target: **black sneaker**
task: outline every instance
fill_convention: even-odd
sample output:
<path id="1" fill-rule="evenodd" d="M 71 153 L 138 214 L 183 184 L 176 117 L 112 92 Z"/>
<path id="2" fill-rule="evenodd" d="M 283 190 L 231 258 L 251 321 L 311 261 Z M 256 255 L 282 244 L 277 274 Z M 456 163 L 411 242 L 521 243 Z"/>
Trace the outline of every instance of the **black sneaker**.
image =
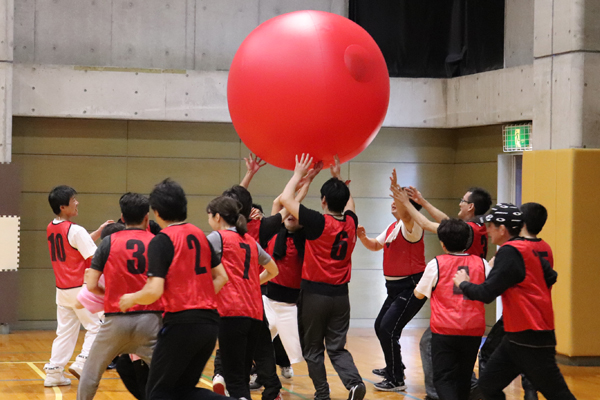
<path id="1" fill-rule="evenodd" d="M 377 383 L 374 384 L 375 389 L 380 391 L 395 392 L 402 391 L 406 390 L 407 387 L 404 382 L 394 382 L 387 379 L 385 379 L 381 382 Z"/>
<path id="2" fill-rule="evenodd" d="M 385 368 L 381 368 L 379 369 L 373 369 L 372 372 L 373 374 L 378 376 L 385 377 Z"/>
<path id="3" fill-rule="evenodd" d="M 350 388 L 349 393 L 348 400 L 363 400 L 365 396 L 366 392 L 366 386 L 362 382 Z"/>

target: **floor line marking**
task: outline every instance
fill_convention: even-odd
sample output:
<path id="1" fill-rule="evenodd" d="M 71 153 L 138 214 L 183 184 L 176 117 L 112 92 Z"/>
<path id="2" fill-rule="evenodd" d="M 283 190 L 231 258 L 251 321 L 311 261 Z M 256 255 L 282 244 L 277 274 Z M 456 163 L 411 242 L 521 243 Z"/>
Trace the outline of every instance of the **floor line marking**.
<path id="1" fill-rule="evenodd" d="M 27 362 L 27 363 L 41 378 L 45 380 L 46 379 L 46 375 L 36 366 L 31 362 Z M 55 386 L 56 387 L 52 387 L 53 390 L 55 394 L 55 399 L 58 400 L 62 400 L 62 393 L 59 388 Z"/>
<path id="2" fill-rule="evenodd" d="M 211 382 L 206 379 L 202 378 L 201 377 L 200 382 L 206 385 L 212 389 L 213 385 L 212 382 Z"/>

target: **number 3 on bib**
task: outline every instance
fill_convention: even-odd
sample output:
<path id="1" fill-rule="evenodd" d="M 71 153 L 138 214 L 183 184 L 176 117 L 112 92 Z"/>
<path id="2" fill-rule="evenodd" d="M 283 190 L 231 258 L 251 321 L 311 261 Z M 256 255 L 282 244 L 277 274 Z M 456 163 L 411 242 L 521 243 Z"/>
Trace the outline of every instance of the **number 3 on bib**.
<path id="1" fill-rule="evenodd" d="M 348 233 L 345 231 L 340 231 L 336 236 L 335 241 L 334 241 L 330 255 L 332 259 L 337 260 L 344 260 L 347 254 L 348 246 Z"/>

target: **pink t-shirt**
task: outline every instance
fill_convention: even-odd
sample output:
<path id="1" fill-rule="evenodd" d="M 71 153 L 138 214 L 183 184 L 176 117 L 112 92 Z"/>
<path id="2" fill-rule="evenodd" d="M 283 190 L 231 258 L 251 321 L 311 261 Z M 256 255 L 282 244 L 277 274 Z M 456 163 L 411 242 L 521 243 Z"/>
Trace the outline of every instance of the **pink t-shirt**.
<path id="1" fill-rule="evenodd" d="M 104 295 L 97 295 L 92 293 L 88 290 L 86 285 L 84 284 L 77 296 L 77 300 L 89 311 L 92 313 L 97 313 L 104 310 Z M 104 275 L 101 275 L 98 282 L 98 285 L 103 288 L 105 287 L 105 280 Z"/>

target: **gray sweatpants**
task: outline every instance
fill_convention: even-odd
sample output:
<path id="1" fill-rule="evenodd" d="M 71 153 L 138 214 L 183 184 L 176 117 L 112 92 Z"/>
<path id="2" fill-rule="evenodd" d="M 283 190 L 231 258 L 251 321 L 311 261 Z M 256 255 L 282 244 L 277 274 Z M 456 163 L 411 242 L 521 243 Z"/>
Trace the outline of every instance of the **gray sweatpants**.
<path id="1" fill-rule="evenodd" d="M 137 354 L 145 363 L 150 364 L 153 350 L 156 344 L 157 335 L 162 325 L 162 316 L 158 313 L 121 314 L 105 316 L 105 321 L 101 326 L 86 361 L 80 378 L 77 396 L 77 400 L 90 400 L 94 398 L 103 374 L 110 362 L 119 354 Z"/>
<path id="2" fill-rule="evenodd" d="M 333 366 L 348 391 L 357 384 L 362 383 L 362 379 L 355 365 L 351 353 L 345 348 L 347 332 L 349 328 L 350 310 L 349 295 L 330 296 L 307 292 L 303 290 L 300 295 L 298 304 L 299 312 L 299 326 L 303 355 L 306 360 L 310 377 L 316 390 L 314 397 L 317 400 L 330 400 L 330 395 L 324 359 L 325 349 Z"/>

